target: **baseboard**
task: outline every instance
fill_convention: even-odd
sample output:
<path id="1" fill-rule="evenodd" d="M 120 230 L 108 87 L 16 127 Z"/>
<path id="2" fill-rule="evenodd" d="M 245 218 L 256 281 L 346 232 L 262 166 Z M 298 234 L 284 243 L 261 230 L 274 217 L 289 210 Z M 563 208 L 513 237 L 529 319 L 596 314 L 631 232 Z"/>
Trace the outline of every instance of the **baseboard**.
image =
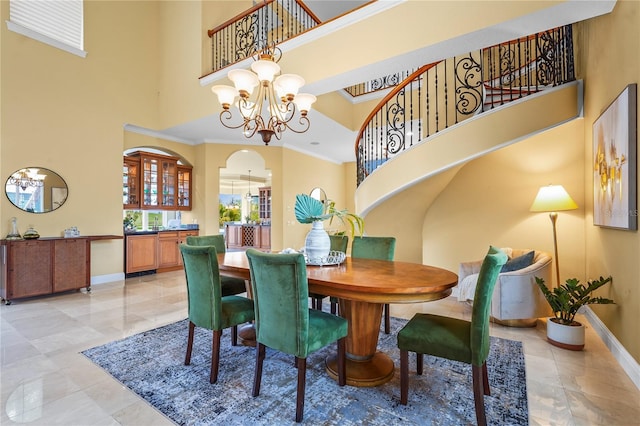
<path id="1" fill-rule="evenodd" d="M 600 319 L 588 306 L 582 308 L 582 312 L 588 320 L 594 330 L 600 337 L 615 358 L 640 391 L 640 366 L 613 334 L 608 329 L 604 323 Z"/>
<path id="2" fill-rule="evenodd" d="M 91 279 L 91 285 L 103 284 L 116 281 L 120 281 L 125 279 L 125 274 L 123 273 L 118 273 L 114 274 L 110 274 L 97 276 L 92 276 Z"/>

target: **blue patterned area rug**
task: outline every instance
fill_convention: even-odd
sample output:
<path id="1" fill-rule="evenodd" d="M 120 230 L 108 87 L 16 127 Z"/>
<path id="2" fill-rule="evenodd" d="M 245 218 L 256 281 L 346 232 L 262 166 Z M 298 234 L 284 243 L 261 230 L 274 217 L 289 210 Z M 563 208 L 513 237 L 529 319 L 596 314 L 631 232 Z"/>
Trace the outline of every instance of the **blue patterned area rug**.
<path id="1" fill-rule="evenodd" d="M 82 353 L 178 425 L 271 425 L 294 424 L 297 370 L 293 367 L 293 357 L 267 349 L 260 394 L 256 399 L 251 396 L 255 361 L 255 348 L 242 346 L 231 347 L 229 330 L 223 334 L 218 384 L 209 384 L 210 358 L 212 333 L 206 330 L 196 329 L 191 365 L 184 366 L 188 321 L 184 320 L 84 351 Z M 415 354 L 410 355 L 409 405 L 404 406 L 399 403 L 400 386 L 399 361 L 396 333 L 407 321 L 393 318 L 391 335 L 381 333 L 378 347 L 394 359 L 396 370 L 392 380 L 381 386 L 371 388 L 341 387 L 325 373 L 324 360 L 336 347 L 331 346 L 312 354 L 307 361 L 307 383 L 303 423 L 330 425 L 475 425 L 475 416 L 470 365 L 425 355 L 423 376 L 415 375 Z M 489 425 L 528 425 L 528 413 L 524 358 L 521 342 L 491 337 L 491 353 L 487 362 L 492 395 L 484 398 Z"/>

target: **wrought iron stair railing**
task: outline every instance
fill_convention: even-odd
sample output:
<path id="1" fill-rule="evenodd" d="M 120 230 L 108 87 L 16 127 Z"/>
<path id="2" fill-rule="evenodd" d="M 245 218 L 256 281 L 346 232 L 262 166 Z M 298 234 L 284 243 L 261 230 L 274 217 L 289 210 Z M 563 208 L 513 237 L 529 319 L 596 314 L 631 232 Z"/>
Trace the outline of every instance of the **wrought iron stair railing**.
<path id="1" fill-rule="evenodd" d="M 366 177 L 385 162 L 429 137 L 475 115 L 540 91 L 545 88 L 575 81 L 572 35 L 572 27 L 567 25 L 530 36 L 514 40 L 423 66 L 391 90 L 368 116 L 360 130 L 355 144 L 357 168 L 357 186 L 361 184 Z"/>

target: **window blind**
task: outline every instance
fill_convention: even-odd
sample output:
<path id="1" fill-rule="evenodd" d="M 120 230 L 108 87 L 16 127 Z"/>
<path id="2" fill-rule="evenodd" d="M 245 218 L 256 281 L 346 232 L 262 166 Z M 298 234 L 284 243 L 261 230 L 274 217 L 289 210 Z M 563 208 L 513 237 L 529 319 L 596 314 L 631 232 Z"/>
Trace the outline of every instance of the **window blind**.
<path id="1" fill-rule="evenodd" d="M 10 0 L 10 22 L 26 28 L 80 50 L 83 50 L 83 0 Z"/>

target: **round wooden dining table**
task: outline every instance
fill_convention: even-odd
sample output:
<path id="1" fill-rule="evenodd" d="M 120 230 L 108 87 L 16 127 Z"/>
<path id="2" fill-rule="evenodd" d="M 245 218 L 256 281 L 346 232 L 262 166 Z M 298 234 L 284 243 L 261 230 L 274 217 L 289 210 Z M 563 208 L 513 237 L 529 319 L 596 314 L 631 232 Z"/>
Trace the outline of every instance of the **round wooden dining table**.
<path id="1" fill-rule="evenodd" d="M 341 265 L 307 266 L 307 274 L 310 292 L 338 297 L 339 301 L 339 314 L 348 321 L 348 333 L 346 341 L 347 363 L 347 384 L 360 387 L 381 385 L 392 378 L 394 371 L 394 361 L 386 354 L 377 350 L 383 306 L 386 303 L 411 303 L 433 301 L 449 296 L 458 279 L 455 273 L 438 267 L 406 262 L 365 259 L 347 257 Z M 245 252 L 228 252 L 219 255 L 219 267 L 222 274 L 250 280 L 248 261 Z M 337 361 L 334 354 L 326 359 L 326 369 L 330 376 L 337 380 Z"/>

